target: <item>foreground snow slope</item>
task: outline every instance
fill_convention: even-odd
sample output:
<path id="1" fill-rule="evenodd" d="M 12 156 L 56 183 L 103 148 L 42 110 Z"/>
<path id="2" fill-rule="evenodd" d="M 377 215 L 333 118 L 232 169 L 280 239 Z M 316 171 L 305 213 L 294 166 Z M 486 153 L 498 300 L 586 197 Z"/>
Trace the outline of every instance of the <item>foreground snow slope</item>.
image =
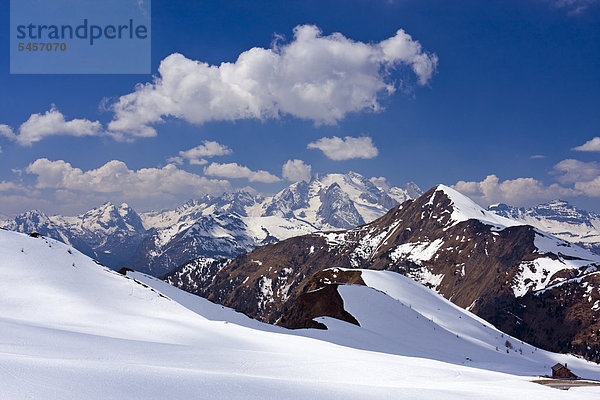
<path id="1" fill-rule="evenodd" d="M 186 398 L 247 399 L 281 398 L 292 399 L 431 398 L 439 396 L 448 399 L 479 398 L 495 399 L 528 396 L 562 399 L 594 398 L 598 395 L 592 391 L 562 392 L 526 382 L 524 378 L 418 358 L 363 351 L 298 336 L 261 331 L 203 317 L 149 287 L 95 264 L 92 260 L 56 241 L 0 230 L 0 384 L 3 399 L 182 399 Z"/>
<path id="2" fill-rule="evenodd" d="M 328 327 L 327 331 L 311 329 L 289 330 L 257 321 L 235 311 L 183 291 L 155 278 L 132 271 L 128 275 L 153 287 L 193 311 L 213 320 L 222 320 L 257 329 L 315 338 L 349 347 L 391 354 L 425 358 L 494 371 L 526 376 L 545 375 L 550 373 L 550 368 L 557 363 L 566 363 L 578 376 L 590 379 L 600 379 L 600 366 L 571 355 L 558 354 L 539 349 L 503 333 L 484 320 L 452 303 L 430 289 L 402 275 L 388 271 L 359 270 L 366 285 L 342 285 L 337 288 L 344 301 L 344 308 L 360 322 L 359 326 L 328 317 L 322 317 L 317 319 Z"/>
<path id="3" fill-rule="evenodd" d="M 580 376 L 591 379 L 600 379 L 600 365 L 572 356 L 553 353 L 537 348 L 501 332 L 484 320 L 452 303 L 426 287 L 402 275 L 388 271 L 361 270 L 361 276 L 368 287 L 353 285 L 339 287 L 346 309 L 361 323 L 361 328 L 353 327 L 355 331 L 362 330 L 362 347 L 391 353 L 429 358 L 486 369 L 522 375 L 549 375 L 551 366 L 557 363 L 568 363 L 570 369 Z M 335 343 L 352 345 L 345 340 L 352 337 L 348 334 L 349 326 L 340 326 L 339 320 L 328 319 L 324 322 L 330 329 L 330 338 L 336 338 Z"/>

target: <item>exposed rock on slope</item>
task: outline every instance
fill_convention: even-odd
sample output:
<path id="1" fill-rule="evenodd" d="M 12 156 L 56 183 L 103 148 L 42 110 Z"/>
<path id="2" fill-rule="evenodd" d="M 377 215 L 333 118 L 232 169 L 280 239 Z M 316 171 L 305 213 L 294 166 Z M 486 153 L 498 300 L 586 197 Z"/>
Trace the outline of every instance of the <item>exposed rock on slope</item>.
<path id="1" fill-rule="evenodd" d="M 280 325 L 293 329 L 304 328 L 308 328 L 327 329 L 326 325 L 314 320 L 319 317 L 330 317 L 334 318 L 358 325 L 359 323 L 354 316 L 349 313 L 344 307 L 343 300 L 338 291 L 339 284 L 355 284 L 366 285 L 363 280 L 359 271 L 351 271 L 334 268 L 319 272 L 312 276 L 304 286 L 302 291 L 294 302 L 290 304 L 290 308 L 286 308 L 279 322 Z"/>

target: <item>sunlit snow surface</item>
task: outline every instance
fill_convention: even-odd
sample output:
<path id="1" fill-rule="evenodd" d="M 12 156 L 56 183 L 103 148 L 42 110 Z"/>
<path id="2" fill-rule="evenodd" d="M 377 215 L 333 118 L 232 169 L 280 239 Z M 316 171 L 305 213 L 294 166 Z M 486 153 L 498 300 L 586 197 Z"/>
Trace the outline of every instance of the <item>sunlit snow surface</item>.
<path id="1" fill-rule="evenodd" d="M 599 392 L 591 389 L 562 392 L 527 382 L 528 378 L 482 370 L 428 359 L 361 350 L 285 333 L 282 329 L 264 326 L 202 299 L 201 306 L 193 306 L 195 298 L 189 296 L 187 308 L 136 279 L 123 277 L 96 264 L 90 259 L 58 242 L 0 230 L 0 386 L 3 399 L 265 399 L 377 399 L 402 398 L 429 399 L 500 398 L 513 399 L 519 397 L 568 399 L 597 398 Z M 415 341 L 426 348 L 428 335 L 416 330 L 424 339 L 402 337 L 400 332 L 397 339 Z M 343 297 L 350 303 L 354 287 L 342 288 Z M 371 318 L 384 324 L 377 316 L 381 311 L 377 310 Z M 247 327 L 232 323 L 229 319 L 252 326 Z M 520 366 L 516 362 L 514 373 L 521 373 Z"/>
<path id="2" fill-rule="evenodd" d="M 444 185 L 438 185 L 436 192 L 441 191 L 452 201 L 452 210 L 451 220 L 454 224 L 471 219 L 479 220 L 485 224 L 492 225 L 500 229 L 511 226 L 519 225 L 523 225 L 522 223 L 497 215 L 482 208 L 468 197 L 449 187 Z"/>

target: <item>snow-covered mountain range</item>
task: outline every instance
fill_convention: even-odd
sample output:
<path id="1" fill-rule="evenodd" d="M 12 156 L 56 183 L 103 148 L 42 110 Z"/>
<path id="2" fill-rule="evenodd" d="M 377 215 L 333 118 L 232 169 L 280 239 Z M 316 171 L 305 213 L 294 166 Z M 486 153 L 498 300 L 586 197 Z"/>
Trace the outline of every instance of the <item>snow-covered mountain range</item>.
<path id="1" fill-rule="evenodd" d="M 292 184 L 273 196 L 266 197 L 258 194 L 242 191 L 192 200 L 173 210 L 150 211 L 138 214 L 126 204 L 118 206 L 108 203 L 75 217 L 49 216 L 39 211 L 29 211 L 14 218 L 0 217 L 0 226 L 26 233 L 35 231 L 62 241 L 113 268 L 125 266 L 158 276 L 196 257 L 230 258 L 262 245 L 321 230 L 350 229 L 380 217 L 395 205 L 420 196 L 423 192 L 412 182 L 402 188 L 390 187 L 382 177 L 368 179 L 354 172 L 344 174 L 315 175 L 309 182 L 302 181 Z M 528 209 L 501 205 L 489 206 L 488 211 L 532 226 L 600 254 L 600 216 L 574 207 L 563 201 L 555 201 Z"/>
<path id="2" fill-rule="evenodd" d="M 503 204 L 493 205 L 487 208 L 496 214 L 536 227 L 544 231 L 551 233 L 555 236 L 573 243 L 578 244 L 600 255 L 600 214 L 594 213 L 579 209 L 565 201 L 559 199 L 530 208 L 521 208 L 510 206 Z"/>
<path id="3" fill-rule="evenodd" d="M 338 284 L 345 309 L 360 325 L 356 325 L 331 318 L 319 318 L 328 330 L 290 330 L 262 323 L 193 295 L 188 294 L 144 274 L 132 273 L 125 276 L 103 267 L 71 247 L 55 240 L 0 230 L 0 329 L 3 339 L 0 345 L 0 383 L 3 397 L 9 399 L 35 398 L 86 399 L 125 398 L 131 399 L 198 398 L 257 399 L 322 399 L 341 398 L 348 399 L 429 398 L 462 399 L 466 398 L 513 399 L 521 396 L 550 399 L 593 399 L 600 394 L 598 387 L 574 388 L 566 392 L 547 388 L 530 381 L 548 373 L 555 362 L 566 363 L 582 378 L 599 379 L 600 371 L 596 365 L 575 357 L 547 352 L 529 345 L 496 329 L 488 323 L 455 306 L 432 291 L 400 275 L 381 271 L 351 270 L 359 284 Z M 345 271 L 329 270 L 332 277 Z"/>
<path id="4" fill-rule="evenodd" d="M 192 200 L 173 210 L 152 211 L 139 214 L 125 204 L 118 207 L 107 203 L 78 217 L 48 216 L 38 211 L 27 212 L 3 223 L 3 227 L 25 233 L 38 232 L 69 244 L 112 268 L 126 266 L 155 275 L 159 275 L 197 256 L 216 257 L 232 257 L 264 244 L 324 229 L 347 229 L 377 219 L 395 205 L 419 195 L 421 191 L 415 184 L 409 183 L 403 188 L 391 187 L 381 178 L 368 179 L 354 172 L 344 174 L 315 175 L 309 182 L 302 181 L 293 184 L 273 196 L 265 197 L 258 194 L 242 191 Z"/>
<path id="5" fill-rule="evenodd" d="M 300 301 L 303 297 L 323 288 L 313 282 L 322 271 L 330 268 L 388 270 L 405 275 L 433 289 L 459 306 L 471 311 L 509 333 L 544 348 L 576 353 L 600 362 L 600 340 L 596 333 L 600 328 L 600 256 L 531 226 L 487 211 L 453 189 L 440 184 L 421 196 L 393 208 L 384 216 L 368 224 L 346 231 L 317 232 L 257 248 L 230 261 L 198 260 L 186 264 L 165 277 L 169 283 L 264 321 L 293 328 L 316 327 L 315 317 L 332 316 L 343 319 L 345 315 L 339 308 L 339 298 L 333 293 L 325 300 Z M 339 280 L 330 278 L 329 283 L 336 284 Z"/>
<path id="6" fill-rule="evenodd" d="M 137 249 L 147 235 L 146 230 L 138 214 L 130 207 L 124 203 L 117 207 L 110 203 L 106 203 L 77 217 L 49 216 L 42 212 L 35 210 L 26 212 L 14 218 L 3 221 L 2 226 L 8 229 L 25 233 L 37 232 L 46 236 L 54 238 L 70 245 L 91 257 L 111 266 L 117 266 L 126 262 Z"/>

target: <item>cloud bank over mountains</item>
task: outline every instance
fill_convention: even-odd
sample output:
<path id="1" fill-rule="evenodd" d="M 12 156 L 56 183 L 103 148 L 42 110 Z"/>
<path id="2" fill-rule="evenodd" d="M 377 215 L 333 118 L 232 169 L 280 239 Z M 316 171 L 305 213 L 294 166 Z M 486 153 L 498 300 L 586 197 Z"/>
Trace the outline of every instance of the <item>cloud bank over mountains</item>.
<path id="1" fill-rule="evenodd" d="M 54 198 L 77 202 L 79 198 L 89 201 L 93 198 L 96 203 L 117 198 L 123 201 L 137 201 L 137 203 L 156 206 L 162 202 L 177 199 L 182 195 L 187 196 L 200 196 L 206 194 L 219 194 L 233 189 L 227 180 L 211 179 L 179 169 L 175 164 L 168 164 L 161 168 L 144 168 L 137 170 L 130 169 L 123 161 L 112 160 L 97 168 L 85 171 L 62 160 L 52 161 L 41 157 L 26 167 L 25 172 L 35 177 L 35 185 L 28 190 L 50 190 Z"/>
<path id="2" fill-rule="evenodd" d="M 222 164 L 214 162 L 204 168 L 204 174 L 208 176 L 212 176 L 233 179 L 247 179 L 251 182 L 255 182 L 268 183 L 279 182 L 280 178 L 264 170 L 253 171 L 247 167 L 234 163 L 224 163 Z"/>

